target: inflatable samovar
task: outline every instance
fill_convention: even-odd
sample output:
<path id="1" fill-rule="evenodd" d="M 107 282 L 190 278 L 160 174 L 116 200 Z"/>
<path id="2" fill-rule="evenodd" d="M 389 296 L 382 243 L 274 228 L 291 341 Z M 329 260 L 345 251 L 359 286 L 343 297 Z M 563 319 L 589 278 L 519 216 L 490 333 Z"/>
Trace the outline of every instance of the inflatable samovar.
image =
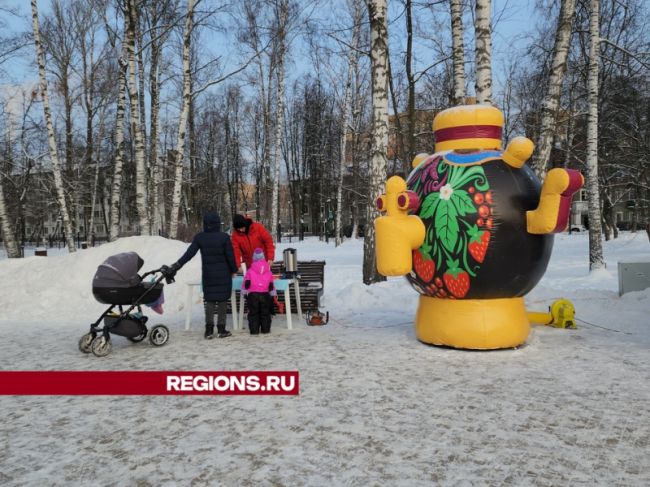
<path id="1" fill-rule="evenodd" d="M 523 137 L 514 138 L 505 150 L 501 149 L 503 115 L 496 107 L 482 105 L 456 107 L 440 112 L 434 119 L 435 155 L 417 155 L 407 182 L 396 175 L 387 180 L 385 193 L 377 201 L 378 209 L 387 214 L 375 220 L 377 270 L 385 276 L 405 276 L 420 295 L 416 321 L 416 338 L 425 343 L 472 349 L 493 349 L 515 347 L 525 342 L 530 330 L 531 317 L 540 313 L 527 313 L 523 298 L 538 282 L 545 272 L 551 253 L 554 233 L 564 231 L 567 226 L 572 195 L 582 187 L 584 179 L 578 171 L 557 168 L 549 171 L 542 186 L 533 171 L 525 165 L 534 150 L 533 142 Z"/>

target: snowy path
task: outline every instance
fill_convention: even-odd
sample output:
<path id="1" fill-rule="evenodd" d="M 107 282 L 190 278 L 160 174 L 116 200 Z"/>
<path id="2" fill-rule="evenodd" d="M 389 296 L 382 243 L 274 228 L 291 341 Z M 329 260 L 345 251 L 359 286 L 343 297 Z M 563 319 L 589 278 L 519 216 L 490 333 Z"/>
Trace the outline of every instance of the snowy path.
<path id="1" fill-rule="evenodd" d="M 255 338 L 239 333 L 229 340 L 203 341 L 199 331 L 175 331 L 171 343 L 161 350 L 116 339 L 114 352 L 104 360 L 79 354 L 75 344 L 78 333 L 58 332 L 52 327 L 2 337 L 1 369 L 212 370 L 300 370 L 301 394 L 296 398 L 250 397 L 0 397 L 0 439 L 0 483 L 8 485 L 52 485 L 396 485 L 469 483 L 500 485 L 647 485 L 650 481 L 650 355 L 646 346 L 637 344 L 632 336 L 585 328 L 573 331 L 535 328 L 528 345 L 516 351 L 474 353 L 415 345 L 410 324 L 364 331 L 352 324 L 331 324 L 324 328 L 302 328 L 292 333 L 277 329 L 272 336 Z"/>

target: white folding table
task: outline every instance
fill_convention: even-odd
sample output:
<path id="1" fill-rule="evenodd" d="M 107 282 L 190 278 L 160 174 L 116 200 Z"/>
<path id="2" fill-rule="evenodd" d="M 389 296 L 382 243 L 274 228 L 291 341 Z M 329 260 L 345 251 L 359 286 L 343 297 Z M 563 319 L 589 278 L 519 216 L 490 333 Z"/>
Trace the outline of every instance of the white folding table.
<path id="1" fill-rule="evenodd" d="M 296 303 L 296 311 L 299 318 L 302 317 L 302 313 L 299 286 L 299 281 L 296 277 L 292 279 L 274 279 L 274 286 L 278 292 L 284 292 L 285 302 L 285 309 L 287 324 L 287 329 L 292 330 L 292 309 L 290 293 L 290 285 L 293 284 Z M 231 296 L 230 296 L 233 321 L 233 330 L 243 330 L 244 310 L 244 299 L 240 299 L 238 304 L 237 301 L 236 291 L 241 289 L 243 281 L 243 276 L 237 276 L 233 277 Z M 186 281 L 185 326 L 185 330 L 191 330 L 192 303 L 195 289 L 201 290 L 201 281 Z"/>

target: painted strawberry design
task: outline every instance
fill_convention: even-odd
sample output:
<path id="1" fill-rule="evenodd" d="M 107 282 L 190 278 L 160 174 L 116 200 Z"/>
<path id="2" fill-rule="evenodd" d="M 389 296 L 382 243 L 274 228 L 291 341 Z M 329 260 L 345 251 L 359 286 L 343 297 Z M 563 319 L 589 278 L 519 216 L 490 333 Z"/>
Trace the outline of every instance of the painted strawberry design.
<path id="1" fill-rule="evenodd" d="M 445 284 L 451 295 L 452 295 L 458 298 L 463 298 L 469 290 L 470 285 L 469 276 L 466 271 L 460 269 L 458 260 L 450 260 L 447 261 L 448 270 L 444 273 L 443 278 Z"/>
<path id="2" fill-rule="evenodd" d="M 468 229 L 468 235 L 470 238 L 468 249 L 473 258 L 480 263 L 484 261 L 490 238 L 490 232 L 481 230 L 475 225 Z"/>
<path id="3" fill-rule="evenodd" d="M 424 254 L 419 250 L 415 250 L 413 253 L 413 266 L 417 276 L 425 282 L 430 282 L 433 278 L 435 271 L 435 262 L 431 258 Z"/>

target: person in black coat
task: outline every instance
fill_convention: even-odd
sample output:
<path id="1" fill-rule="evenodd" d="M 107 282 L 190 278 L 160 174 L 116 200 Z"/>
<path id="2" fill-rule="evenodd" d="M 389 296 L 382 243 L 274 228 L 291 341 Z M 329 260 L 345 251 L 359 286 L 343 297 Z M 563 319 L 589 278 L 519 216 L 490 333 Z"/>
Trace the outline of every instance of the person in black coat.
<path id="1" fill-rule="evenodd" d="M 226 319 L 227 301 L 230 297 L 232 288 L 232 276 L 237 272 L 232 244 L 229 235 L 221 231 L 221 219 L 216 213 L 206 213 L 203 218 L 204 231 L 195 235 L 192 242 L 187 250 L 179 260 L 170 267 L 171 277 L 200 251 L 202 260 L 202 281 L 206 324 L 205 329 L 205 339 L 212 339 L 214 332 L 214 314 L 216 305 L 218 314 L 217 327 L 219 339 L 231 336 L 230 332 L 225 329 Z"/>

